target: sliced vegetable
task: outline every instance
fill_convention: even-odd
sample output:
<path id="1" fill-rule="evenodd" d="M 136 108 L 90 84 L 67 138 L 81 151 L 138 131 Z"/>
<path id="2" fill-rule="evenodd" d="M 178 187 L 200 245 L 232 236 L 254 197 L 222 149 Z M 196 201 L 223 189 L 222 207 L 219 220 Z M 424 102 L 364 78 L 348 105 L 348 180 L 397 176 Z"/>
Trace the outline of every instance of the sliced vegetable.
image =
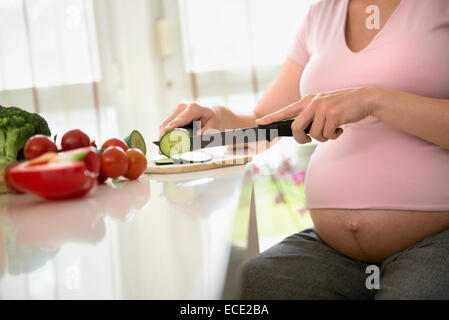
<path id="1" fill-rule="evenodd" d="M 170 158 L 162 158 L 164 159 L 155 160 L 155 164 L 158 165 L 170 165 L 174 164 L 173 160 Z"/>
<path id="2" fill-rule="evenodd" d="M 143 137 L 139 131 L 135 130 L 133 130 L 129 136 L 124 139 L 125 143 L 127 144 L 129 148 L 135 148 L 139 149 L 144 153 L 142 154 L 146 155 L 146 146 L 145 141 Z"/>
<path id="3" fill-rule="evenodd" d="M 191 151 L 192 147 L 192 129 L 180 128 L 175 128 L 165 133 L 160 140 L 159 146 L 161 153 L 170 158 L 174 155 Z"/>
<path id="4" fill-rule="evenodd" d="M 4 176 L 4 181 L 6 186 L 8 190 L 15 193 L 20 193 L 18 194 L 25 193 L 17 187 L 11 179 L 10 176 L 10 170 L 18 165 L 20 165 L 20 162 L 16 162 L 11 164 L 5 169 Z"/>
<path id="5" fill-rule="evenodd" d="M 202 151 L 190 151 L 192 152 L 187 152 L 173 155 L 171 158 L 175 163 L 199 163 L 206 162 L 212 160 L 212 155 L 206 152 Z"/>
<path id="6" fill-rule="evenodd" d="M 99 159 L 97 153 L 89 148 L 83 148 L 72 152 L 68 155 L 63 153 L 60 155 L 55 155 L 50 153 L 51 157 L 42 156 L 32 160 L 21 163 L 10 170 L 9 176 L 13 184 L 21 190 L 28 192 L 49 200 L 60 200 L 81 197 L 88 193 L 96 184 L 99 171 Z"/>
<path id="7" fill-rule="evenodd" d="M 30 166 L 46 164 L 58 157 L 58 153 L 52 152 L 48 152 L 34 159 L 28 161 L 27 164 Z M 74 159 L 67 159 L 67 161 L 69 160 L 73 160 L 77 161 Z M 61 156 L 61 160 L 62 162 L 62 158 Z"/>

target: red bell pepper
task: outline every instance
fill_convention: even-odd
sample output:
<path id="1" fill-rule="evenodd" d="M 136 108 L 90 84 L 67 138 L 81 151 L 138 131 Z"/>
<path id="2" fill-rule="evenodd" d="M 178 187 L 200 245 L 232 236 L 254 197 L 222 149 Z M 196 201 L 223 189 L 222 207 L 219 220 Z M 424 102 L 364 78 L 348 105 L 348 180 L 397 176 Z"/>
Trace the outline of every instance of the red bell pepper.
<path id="1" fill-rule="evenodd" d="M 4 182 L 8 190 L 12 192 L 20 194 L 24 192 L 17 187 L 11 180 L 10 177 L 10 170 L 18 165 L 20 165 L 20 162 L 16 162 L 11 164 L 5 169 L 4 176 Z"/>
<path id="2" fill-rule="evenodd" d="M 96 186 L 99 169 L 99 158 L 96 152 L 88 148 L 83 148 L 59 154 L 45 154 L 38 158 L 20 164 L 12 168 L 9 172 L 9 176 L 12 182 L 21 190 L 41 197 L 50 200 L 60 200 L 80 197 L 85 195 Z"/>

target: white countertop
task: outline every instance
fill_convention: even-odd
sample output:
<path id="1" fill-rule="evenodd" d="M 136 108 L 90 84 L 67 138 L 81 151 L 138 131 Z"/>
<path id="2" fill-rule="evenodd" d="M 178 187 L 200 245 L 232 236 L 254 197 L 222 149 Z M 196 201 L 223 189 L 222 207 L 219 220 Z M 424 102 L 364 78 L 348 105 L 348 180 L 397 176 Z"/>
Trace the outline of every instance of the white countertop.
<path id="1" fill-rule="evenodd" d="M 26 195 L 0 195 L 0 299 L 218 299 L 223 297 L 232 297 L 235 275 L 233 267 L 228 268 L 231 256 L 239 264 L 238 256 L 250 256 L 257 252 L 248 252 L 247 241 L 252 180 L 251 166 L 247 165 L 187 174 L 167 175 L 145 175 L 138 181 L 128 181 L 112 183 L 98 187 L 95 193 L 84 198 L 68 201 L 50 202 Z M 227 289 L 223 296 L 225 284 Z"/>

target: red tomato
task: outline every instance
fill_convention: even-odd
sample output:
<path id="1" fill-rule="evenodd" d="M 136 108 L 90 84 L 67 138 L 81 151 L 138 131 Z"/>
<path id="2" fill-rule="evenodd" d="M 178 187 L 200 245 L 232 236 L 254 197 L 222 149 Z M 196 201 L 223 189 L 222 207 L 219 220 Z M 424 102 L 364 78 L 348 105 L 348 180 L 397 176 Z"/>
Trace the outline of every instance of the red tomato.
<path id="1" fill-rule="evenodd" d="M 10 171 L 15 167 L 20 164 L 20 162 L 16 162 L 11 164 L 5 169 L 4 176 L 4 181 L 7 188 L 11 191 L 17 193 L 25 193 L 17 187 L 10 178 Z"/>
<path id="2" fill-rule="evenodd" d="M 90 146 L 90 140 L 89 136 L 80 130 L 79 129 L 75 129 L 69 131 L 65 133 L 63 137 L 62 136 L 61 145 L 63 150 L 66 151 L 79 148 L 86 147 Z"/>
<path id="3" fill-rule="evenodd" d="M 126 153 L 122 149 L 118 147 L 113 146 L 108 148 L 103 152 L 100 160 L 101 164 L 101 170 L 104 175 L 109 178 L 115 178 L 123 175 L 127 171 L 128 167 L 128 159 Z"/>
<path id="4" fill-rule="evenodd" d="M 112 138 L 108 140 L 103 144 L 101 149 L 104 150 L 105 150 L 109 147 L 114 146 L 119 147 L 123 149 L 123 151 L 126 151 L 128 148 L 127 144 L 121 139 L 116 138 Z"/>
<path id="5" fill-rule="evenodd" d="M 141 150 L 134 148 L 133 149 L 129 149 L 125 152 L 128 158 L 128 170 L 124 173 L 124 177 L 131 180 L 137 179 L 139 177 L 143 174 L 147 167 L 147 160 L 145 156 Z"/>
<path id="6" fill-rule="evenodd" d="M 58 152 L 56 144 L 48 137 L 43 135 L 35 135 L 28 140 L 25 145 L 24 150 L 25 159 L 30 160 L 36 158 L 47 152 L 53 152 L 57 153 Z"/>

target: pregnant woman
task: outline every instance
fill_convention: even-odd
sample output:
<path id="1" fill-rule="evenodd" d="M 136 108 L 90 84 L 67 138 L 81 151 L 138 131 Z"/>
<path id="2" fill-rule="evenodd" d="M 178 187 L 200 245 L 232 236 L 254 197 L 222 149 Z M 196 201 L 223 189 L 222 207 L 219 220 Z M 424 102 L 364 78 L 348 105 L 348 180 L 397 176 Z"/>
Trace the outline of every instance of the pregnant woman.
<path id="1" fill-rule="evenodd" d="M 250 260 L 244 267 L 242 290 L 243 299 L 449 299 L 449 0 L 323 0 L 312 6 L 298 34 L 287 60 L 269 91 L 251 114 L 236 114 L 224 107 L 209 107 L 181 104 L 161 126 L 161 134 L 172 128 L 186 125 L 193 120 L 202 120 L 203 130 L 214 128 L 222 129 L 250 126 L 294 118 L 292 129 L 296 141 L 301 144 L 311 142 L 303 130 L 313 121 L 310 136 L 321 142 L 311 158 L 306 177 L 306 199 L 315 227 L 293 235 Z M 380 271 L 380 284 L 373 289 L 366 284 L 372 264 Z"/>

